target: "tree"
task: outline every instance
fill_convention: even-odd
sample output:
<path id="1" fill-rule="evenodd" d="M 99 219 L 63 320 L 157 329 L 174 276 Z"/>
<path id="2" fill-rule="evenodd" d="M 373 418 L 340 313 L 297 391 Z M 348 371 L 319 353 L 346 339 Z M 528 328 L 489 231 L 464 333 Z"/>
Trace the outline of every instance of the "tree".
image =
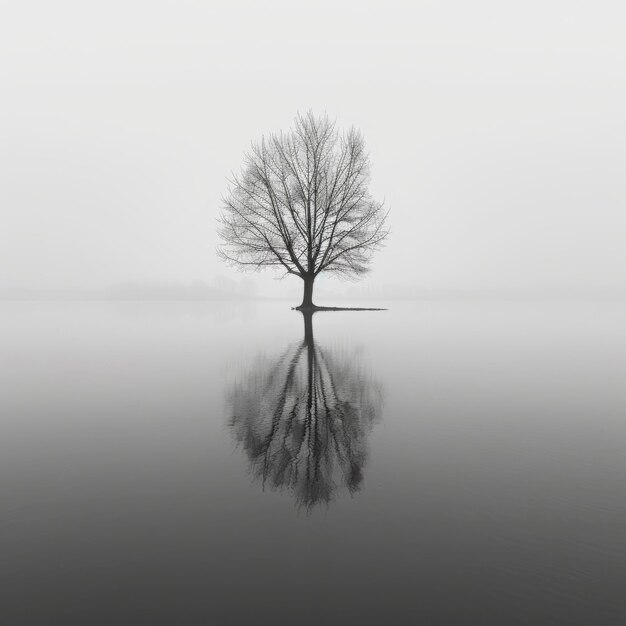
<path id="1" fill-rule="evenodd" d="M 363 480 L 363 471 L 368 459 L 368 438 L 373 425 L 380 419 L 383 401 L 381 385 L 368 374 L 368 368 L 359 363 L 359 355 L 321 346 L 313 339 L 312 311 L 304 311 L 304 340 L 291 345 L 283 353 L 273 357 L 261 356 L 254 362 L 251 370 L 234 384 L 229 394 L 230 424 L 234 437 L 242 446 L 248 457 L 251 474 L 266 487 L 291 493 L 298 505 L 310 510 L 316 505 L 330 503 L 341 488 L 353 494 L 360 490 Z"/>
<path id="2" fill-rule="evenodd" d="M 370 166 L 361 133 L 353 128 L 343 133 L 338 132 L 327 116 L 317 117 L 310 112 L 296 117 L 293 129 L 263 138 L 246 153 L 241 173 L 232 178 L 228 192 L 224 198 L 219 224 L 219 234 L 222 242 L 217 252 L 222 259 L 241 269 L 279 268 L 285 275 L 294 274 L 304 281 L 304 296 L 299 309 L 315 309 L 312 297 L 314 281 L 320 273 L 325 272 L 347 278 L 357 278 L 367 273 L 373 252 L 379 248 L 388 234 L 385 224 L 387 215 L 384 204 L 373 199 L 368 191 Z"/>

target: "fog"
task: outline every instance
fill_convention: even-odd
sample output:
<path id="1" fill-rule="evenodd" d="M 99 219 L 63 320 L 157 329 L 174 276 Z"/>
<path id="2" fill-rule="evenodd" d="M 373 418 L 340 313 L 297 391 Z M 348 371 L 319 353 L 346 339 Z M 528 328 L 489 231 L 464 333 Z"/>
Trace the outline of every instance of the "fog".
<path id="1" fill-rule="evenodd" d="M 374 261 L 372 273 L 359 287 L 320 277 L 319 293 L 394 296 L 445 293 L 567 293 L 609 295 L 626 293 L 625 211 L 626 77 L 625 11 L 618 2 L 380 2 L 178 2 L 116 1 L 99 4 L 61 1 L 53 3 L 25 1 L 4 6 L 0 23 L 0 251 L 0 290 L 100 290 L 115 293 L 121 284 L 217 284 L 233 281 L 256 294 L 274 296 L 301 292 L 296 277 L 278 283 L 270 273 L 241 276 L 217 261 L 215 222 L 230 173 L 237 170 L 252 139 L 290 126 L 297 111 L 327 112 L 342 127 L 356 125 L 365 135 L 373 166 L 372 191 L 390 206 L 391 237 Z"/>

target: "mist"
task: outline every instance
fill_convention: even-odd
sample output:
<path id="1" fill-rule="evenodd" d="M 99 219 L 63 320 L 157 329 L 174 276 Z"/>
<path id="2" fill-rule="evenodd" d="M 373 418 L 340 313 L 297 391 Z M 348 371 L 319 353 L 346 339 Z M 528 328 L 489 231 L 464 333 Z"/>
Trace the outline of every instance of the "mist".
<path id="1" fill-rule="evenodd" d="M 0 498 L 2 618 L 9 625 L 265 624 L 435 624 L 496 626 L 624 626 L 626 613 L 626 385 L 626 9 L 617 2 L 398 1 L 116 0 L 101 2 L 23 0 L 5 4 L 0 14 Z M 244 155 L 265 136 L 243 175 Z M 261 272 L 237 272 L 235 267 L 265 266 Z"/>
<path id="2" fill-rule="evenodd" d="M 615 3 L 528 2 L 515 7 L 496 2 L 338 3 L 237 2 L 111 2 L 98 6 L 75 2 L 20 2 L 4 8 L 0 29 L 0 94 L 4 114 L 0 118 L 0 251 L 0 290 L 116 291 L 120 285 L 184 285 L 246 279 L 247 294 L 282 297 L 301 290 L 296 277 L 277 282 L 273 273 L 240 275 L 221 264 L 216 257 L 216 220 L 229 175 L 239 169 L 245 149 L 264 134 L 289 128 L 297 111 L 326 112 L 341 127 L 356 126 L 363 132 L 372 163 L 372 192 L 390 207 L 388 246 L 374 258 L 372 274 L 358 286 L 320 277 L 319 294 L 394 297 L 455 293 L 585 294 L 595 296 L 622 294 L 626 291 L 626 186 L 624 182 L 626 131 L 626 44 L 623 36 L 624 10 Z"/>

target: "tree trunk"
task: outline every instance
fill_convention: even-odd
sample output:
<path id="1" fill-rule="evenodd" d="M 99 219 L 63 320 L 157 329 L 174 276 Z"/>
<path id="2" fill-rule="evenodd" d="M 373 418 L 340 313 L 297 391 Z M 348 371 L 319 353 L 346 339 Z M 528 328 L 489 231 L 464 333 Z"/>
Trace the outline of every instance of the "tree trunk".
<path id="1" fill-rule="evenodd" d="M 304 289 L 303 298 L 301 305 L 297 308 L 298 310 L 313 309 L 315 308 L 315 305 L 313 304 L 312 297 L 314 281 L 314 277 L 310 276 L 303 276 L 304 285 Z"/>

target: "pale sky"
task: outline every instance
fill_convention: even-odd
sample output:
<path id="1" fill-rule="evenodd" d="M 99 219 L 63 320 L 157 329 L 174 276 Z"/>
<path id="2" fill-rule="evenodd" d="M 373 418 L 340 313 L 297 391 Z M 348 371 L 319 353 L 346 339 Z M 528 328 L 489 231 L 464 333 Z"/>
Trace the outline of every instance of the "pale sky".
<path id="1" fill-rule="evenodd" d="M 372 191 L 389 203 L 392 234 L 385 249 L 375 258 L 369 283 L 436 289 L 626 288 L 626 10 L 620 2 L 535 1 L 325 2 L 230 1 L 226 2 L 124 0 L 98 3 L 23 0 L 3 3 L 0 22 L 0 287 L 59 288 L 104 288 L 121 281 L 193 281 L 234 274 L 217 260 L 215 222 L 228 174 L 239 169 L 244 150 L 261 134 L 289 127 L 297 111 L 327 112 L 341 127 L 354 125 L 362 130 L 372 158 Z M 298 282 L 278 283 L 267 273 L 253 276 L 262 293 L 276 294 Z"/>

